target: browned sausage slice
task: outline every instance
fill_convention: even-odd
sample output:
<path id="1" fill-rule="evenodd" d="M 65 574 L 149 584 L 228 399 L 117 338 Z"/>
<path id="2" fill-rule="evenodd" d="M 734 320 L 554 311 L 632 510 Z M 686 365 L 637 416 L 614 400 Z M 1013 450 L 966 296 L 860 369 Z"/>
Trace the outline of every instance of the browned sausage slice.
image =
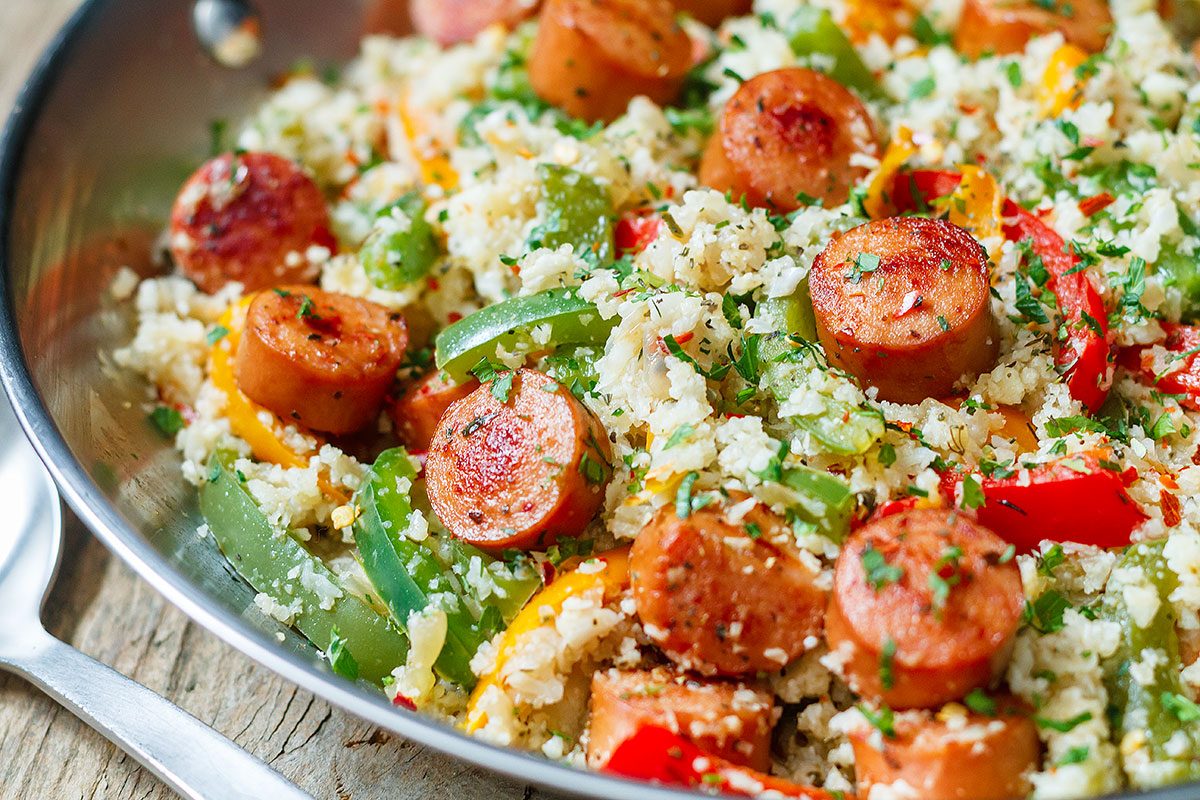
<path id="1" fill-rule="evenodd" d="M 857 97 L 838 82 L 818 72 L 803 68 L 789 68 L 763 73 L 745 82 L 728 102 L 702 159 L 699 175 L 701 184 L 732 193 L 735 200 L 744 197 L 749 204 L 788 212 L 808 203 L 806 196 L 819 199 L 829 208 L 845 202 L 854 183 L 866 176 L 868 168 L 851 164 L 855 154 L 877 156 L 879 151 L 870 115 Z"/>
<path id="2" fill-rule="evenodd" d="M 393 404 L 389 410 L 398 438 L 410 450 L 421 452 L 427 451 L 437 431 L 440 419 L 452 404 L 466 397 L 478 388 L 479 382 L 473 379 L 459 383 L 450 382 L 441 371 L 435 370 L 407 388 Z"/>
<path id="3" fill-rule="evenodd" d="M 991 369 L 1000 343 L 990 305 L 987 259 L 984 250 L 967 232 L 946 221 L 912 217 L 899 217 L 871 222 L 835 237 L 815 260 L 810 274 L 810 286 L 819 337 L 830 362 L 878 389 L 878 398 L 906 404 L 949 394 L 959 378 Z"/>
<path id="4" fill-rule="evenodd" d="M 236 357 L 236 381 L 243 392 L 251 399 L 287 420 L 317 431 L 339 434 L 357 431 L 376 419 L 404 354 L 407 342 L 406 327 L 402 316 L 363 299 L 302 286 L 290 286 L 260 293 L 248 307 Z"/>
<path id="5" fill-rule="evenodd" d="M 203 165 L 184 185 L 174 203 L 171 221 L 170 251 L 180 270 L 206 292 L 214 293 L 230 282 L 239 281 L 248 292 L 286 283 L 307 283 L 314 280 L 319 270 L 304 257 L 307 249 L 315 244 L 333 249 L 337 246 L 330 231 L 328 211 L 322 192 L 296 164 L 271 152 L 219 156 Z"/>
<path id="6" fill-rule="evenodd" d="M 741 684 L 702 682 L 660 668 L 650 671 L 621 672 L 615 669 L 595 672 L 592 682 L 590 728 L 587 755 L 589 765 L 598 769 L 604 767 L 617 747 L 644 726 L 664 727 L 686 738 L 705 752 L 762 772 L 770 767 L 770 738 L 775 719 L 773 698 L 770 693 Z"/>
<path id="7" fill-rule="evenodd" d="M 697 20 L 713 28 L 717 27 L 725 18 L 733 16 L 743 16 L 751 13 L 753 5 L 753 0 L 671 0 L 677 10 L 690 15 Z"/>
<path id="8" fill-rule="evenodd" d="M 1014 561 L 1003 559 L 1008 545 L 996 535 L 954 511 L 927 509 L 907 511 L 871 522 L 850 536 L 836 564 L 834 588 L 825 623 L 830 650 L 845 660 L 847 678 L 854 691 L 898 709 L 935 707 L 987 685 L 1008 658 L 1024 605 L 1020 574 Z"/>
<path id="9" fill-rule="evenodd" d="M 1000 55 L 1023 52 L 1030 39 L 1057 31 L 1061 32 L 1066 40 L 1090 53 L 1097 53 L 1105 48 L 1113 23 L 1107 0 L 1071 0 L 1067 2 L 1048 3 L 1043 0 L 966 0 L 954 40 L 959 51 L 973 58 L 989 53 Z"/>
<path id="10" fill-rule="evenodd" d="M 529 62 L 530 82 L 539 96 L 573 116 L 589 120 L 611 121 L 625 112 L 631 98 L 643 94 L 662 106 L 674 100 L 691 65 L 692 42 L 676 21 L 674 8 L 668 0 L 546 0 Z"/>
<path id="11" fill-rule="evenodd" d="M 611 448 L 601 423 L 562 385 L 538 371 L 523 369 L 502 375 L 451 406 L 443 416 L 429 452 L 426 469 L 428 491 L 434 512 L 452 534 L 477 546 L 496 550 L 508 548 L 545 548 L 561 537 L 577 536 L 602 507 L 605 487 L 611 475 Z M 503 384 L 512 379 L 507 391 Z"/>
<path id="12" fill-rule="evenodd" d="M 728 509 L 710 505 L 680 520 L 673 508 L 664 508 L 639 534 L 631 550 L 632 585 L 638 613 L 648 635 L 678 666 L 704 674 L 742 675 L 759 671 L 777 671 L 807 649 L 805 639 L 820 634 L 826 595 L 816 586 L 816 574 L 799 557 L 790 529 L 783 520 L 759 504 L 736 523 L 727 518 Z"/>
<path id="13" fill-rule="evenodd" d="M 1040 745 L 1036 726 L 1019 705 L 1004 698 L 997 698 L 995 716 L 948 709 L 934 718 L 925 713 L 910 712 L 896 717 L 895 738 L 882 737 L 870 727 L 851 732 L 859 797 L 870 797 L 874 786 L 893 786 L 902 781 L 922 800 L 1010 800 L 1027 797 L 1032 789 L 1028 776 L 1040 763 Z"/>
<path id="14" fill-rule="evenodd" d="M 411 0 L 411 12 L 413 23 L 419 32 L 445 45 L 473 40 L 480 32 L 492 25 L 499 24 L 510 29 L 537 12 L 541 0 Z"/>

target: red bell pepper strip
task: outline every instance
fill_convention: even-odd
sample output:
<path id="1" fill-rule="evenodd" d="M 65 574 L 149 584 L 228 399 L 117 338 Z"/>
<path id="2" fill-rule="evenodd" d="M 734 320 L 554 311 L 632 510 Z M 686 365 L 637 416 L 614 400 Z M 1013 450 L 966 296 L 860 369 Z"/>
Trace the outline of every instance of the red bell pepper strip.
<path id="1" fill-rule="evenodd" d="M 823 790 L 797 784 L 746 768 L 708 754 L 686 739 L 660 726 L 644 726 L 616 748 L 604 770 L 616 775 L 673 786 L 702 789 L 740 797 L 757 797 L 770 792 L 772 797 L 801 798 L 805 800 L 834 800 L 835 795 Z M 841 794 L 847 800 L 854 800 L 850 795 Z"/>
<path id="2" fill-rule="evenodd" d="M 1032 251 L 1041 258 L 1050 276 L 1047 288 L 1054 292 L 1065 319 L 1066 341 L 1055 342 L 1055 360 L 1065 376 L 1072 396 L 1094 413 L 1105 401 L 1112 382 L 1112 350 L 1105 307 L 1099 293 L 1083 271 L 1071 272 L 1081 261 L 1052 228 L 1009 198 L 1002 205 L 1003 231 L 1006 238 L 1013 242 L 1029 241 Z M 918 170 L 896 175 L 892 195 L 893 202 L 901 213 L 922 210 L 935 199 L 952 194 L 962 179 L 957 173 L 937 170 Z"/>
<path id="3" fill-rule="evenodd" d="M 614 233 L 617 256 L 635 255 L 645 250 L 658 236 L 663 224 L 662 218 L 655 216 L 641 216 L 634 214 L 627 214 L 617 222 Z"/>
<path id="4" fill-rule="evenodd" d="M 1120 359 L 1122 366 L 1138 374 L 1149 384 L 1161 392 L 1180 396 L 1179 401 L 1182 406 L 1200 412 L 1200 327 L 1162 322 L 1162 326 L 1167 335 L 1162 346 L 1175 355 L 1175 359 L 1170 365 L 1171 371 L 1156 374 L 1148 347 L 1144 346 L 1128 348 L 1122 352 Z"/>
<path id="5" fill-rule="evenodd" d="M 980 482 L 986 503 L 975 511 L 978 521 L 1015 547 L 1018 553 L 1032 552 L 1044 540 L 1085 544 L 1106 548 L 1121 547 L 1129 545 L 1132 532 L 1148 518 L 1126 491 L 1126 475 L 1105 467 L 1099 454 L 1087 453 L 1065 458 L 1028 470 L 1021 470 L 1006 478 L 983 478 Z M 954 471 L 943 474 L 941 490 L 947 502 L 953 503 L 961 476 Z M 1028 481 L 1021 476 L 1028 472 Z"/>

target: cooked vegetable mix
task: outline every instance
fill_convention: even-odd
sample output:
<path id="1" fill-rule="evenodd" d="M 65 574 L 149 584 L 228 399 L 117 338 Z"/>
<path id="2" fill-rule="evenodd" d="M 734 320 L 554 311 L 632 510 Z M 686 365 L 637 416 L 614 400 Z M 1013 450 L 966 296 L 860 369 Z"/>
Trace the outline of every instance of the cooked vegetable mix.
<path id="1" fill-rule="evenodd" d="M 470 734 L 572 765 L 710 794 L 843 800 L 1077 798 L 1200 780 L 1200 106 L 1191 3 L 1003 0 L 560 0 L 413 2 L 411 38 L 371 37 L 344 71 L 296 68 L 237 130 L 235 149 L 204 163 L 180 189 L 163 239 L 174 273 L 147 279 L 122 272 L 111 291 L 132 303 L 138 329 L 113 360 L 149 379 L 146 419 L 180 451 L 183 477 L 198 488 L 206 536 L 251 589 L 262 628 L 294 627 L 337 673 Z"/>

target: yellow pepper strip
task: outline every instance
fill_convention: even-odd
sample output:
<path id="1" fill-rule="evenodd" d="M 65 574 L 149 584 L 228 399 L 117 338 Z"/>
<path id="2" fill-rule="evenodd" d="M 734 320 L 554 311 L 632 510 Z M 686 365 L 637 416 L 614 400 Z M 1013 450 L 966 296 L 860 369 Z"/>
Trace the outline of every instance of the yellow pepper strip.
<path id="1" fill-rule="evenodd" d="M 286 468 L 308 468 L 310 455 L 295 452 L 280 440 L 270 425 L 263 423 L 259 416 L 261 412 L 271 413 L 247 397 L 236 384 L 232 360 L 237 351 L 245 310 L 253 299 L 253 295 L 243 298 L 237 306 L 226 311 L 218 323 L 229 332 L 209 350 L 209 375 L 215 387 L 226 395 L 226 415 L 233 433 L 248 443 L 255 458 L 259 460 L 277 464 Z M 333 485 L 325 474 L 318 474 L 318 485 L 326 496 L 344 506 L 349 499 L 345 492 Z"/>
<path id="2" fill-rule="evenodd" d="M 428 145 L 422 146 L 419 140 L 422 132 L 417 123 L 417 118 L 405 97 L 397 106 L 398 115 L 412 155 L 420 170 L 422 182 L 427 185 L 437 185 L 449 192 L 458 186 L 458 175 L 445 154 Z"/>
<path id="3" fill-rule="evenodd" d="M 1038 102 L 1043 118 L 1059 117 L 1066 109 L 1077 109 L 1082 100 L 1083 83 L 1077 74 L 1077 69 L 1088 60 L 1088 54 L 1078 46 L 1068 43 L 1057 49 L 1052 55 L 1043 74 L 1037 93 Z"/>
<path id="4" fill-rule="evenodd" d="M 872 219 L 879 219 L 889 216 L 893 213 L 889 193 L 895 177 L 907 160 L 917 153 L 919 149 L 913 142 L 911 130 L 901 127 L 896 136 L 889 144 L 881 160 L 880 165 L 868 188 L 867 194 L 863 202 L 864 208 Z"/>
<path id="5" fill-rule="evenodd" d="M 597 588 L 603 589 L 606 602 L 610 601 L 626 589 L 629 583 L 629 548 L 620 548 L 595 556 L 605 565 L 598 572 L 582 571 L 578 568 L 562 575 L 533 597 L 519 613 L 501 637 L 492 669 L 480 679 L 469 699 L 464 730 L 469 733 L 477 732 L 488 723 L 487 713 L 479 707 L 480 700 L 491 687 L 501 687 L 503 670 L 522 638 L 528 633 L 549 623 L 562 612 L 564 603 L 570 598 L 582 595 Z"/>
<path id="6" fill-rule="evenodd" d="M 1002 218 L 1001 209 L 1004 198 L 996 180 L 989 172 L 975 165 L 961 165 L 962 180 L 949 199 L 949 221 L 970 232 L 976 239 L 981 240 L 1000 236 L 1002 231 Z"/>
<path id="7" fill-rule="evenodd" d="M 845 21 L 851 39 L 857 44 L 865 44 L 874 35 L 878 35 L 888 43 L 893 45 L 900 36 L 909 32 L 912 26 L 912 12 L 905 0 L 848 0 Z"/>
<path id="8" fill-rule="evenodd" d="M 1039 446 L 1038 440 L 1034 432 L 1030 418 L 1018 407 L 1003 405 L 995 409 L 1005 417 L 1004 426 L 997 432 L 1003 437 L 1014 441 L 1020 454 L 1036 452 Z"/>

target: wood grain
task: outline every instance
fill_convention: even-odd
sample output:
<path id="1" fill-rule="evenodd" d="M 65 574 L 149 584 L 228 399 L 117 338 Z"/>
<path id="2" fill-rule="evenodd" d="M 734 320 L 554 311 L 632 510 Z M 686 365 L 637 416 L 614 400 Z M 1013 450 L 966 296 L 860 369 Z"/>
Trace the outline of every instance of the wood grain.
<path id="1" fill-rule="evenodd" d="M 437 797 L 455 800 L 549 799 L 544 793 L 476 769 L 374 728 L 280 679 L 198 627 L 160 597 L 71 519 L 63 568 L 47 608 L 46 623 L 52 633 L 160 693 L 270 763 L 317 798 L 335 800 L 414 800 Z M 0 673 L 0 798 L 147 800 L 174 796 L 159 781 L 97 734 L 21 680 Z M 6 112 L 41 49 L 79 0 L 0 0 L 0 111 Z"/>

